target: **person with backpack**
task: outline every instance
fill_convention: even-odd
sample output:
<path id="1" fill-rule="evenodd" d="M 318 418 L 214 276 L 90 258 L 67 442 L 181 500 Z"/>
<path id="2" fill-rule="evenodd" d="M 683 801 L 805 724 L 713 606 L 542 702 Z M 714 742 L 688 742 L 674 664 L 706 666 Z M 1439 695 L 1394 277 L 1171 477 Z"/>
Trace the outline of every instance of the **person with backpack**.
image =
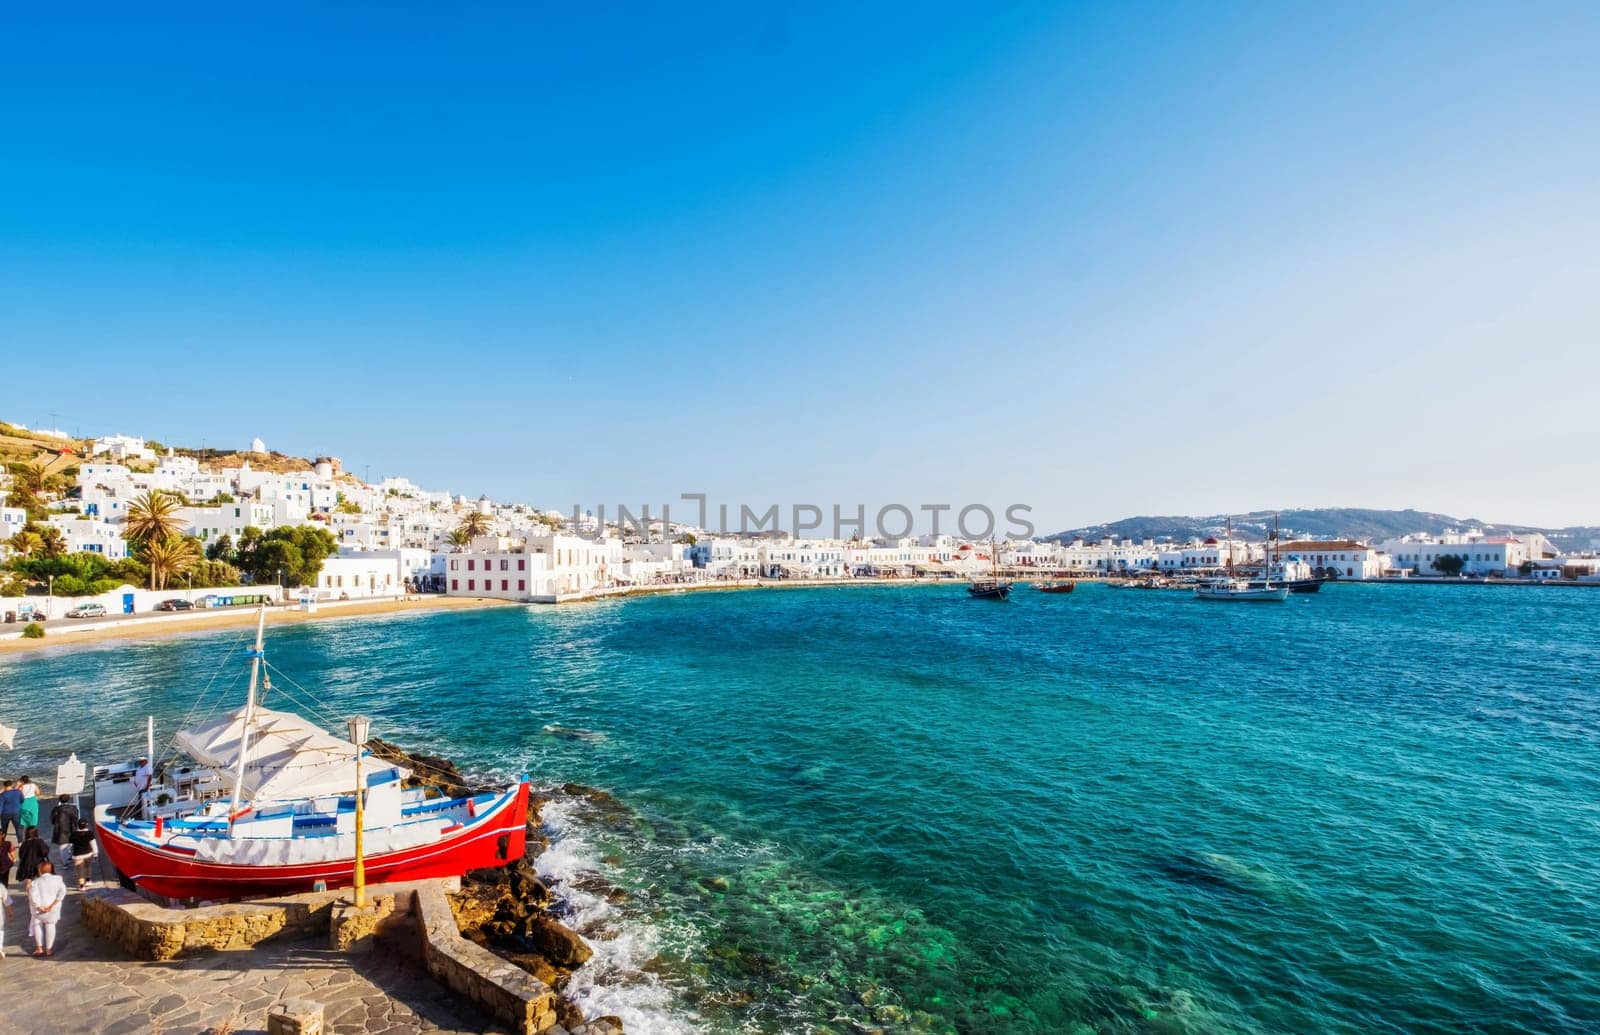
<path id="1" fill-rule="evenodd" d="M 70 868 L 73 862 L 70 840 L 72 834 L 77 827 L 80 817 L 79 810 L 70 795 L 61 795 L 57 804 L 53 806 L 50 815 L 52 830 L 52 842 L 57 848 L 63 872 Z"/>

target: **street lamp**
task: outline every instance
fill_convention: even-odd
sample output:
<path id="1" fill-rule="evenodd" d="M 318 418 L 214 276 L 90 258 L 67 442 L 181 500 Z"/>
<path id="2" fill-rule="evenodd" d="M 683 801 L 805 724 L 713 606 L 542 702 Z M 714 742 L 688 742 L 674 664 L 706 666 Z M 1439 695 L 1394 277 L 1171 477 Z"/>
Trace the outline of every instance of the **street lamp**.
<path id="1" fill-rule="evenodd" d="M 46 617 L 47 622 L 52 617 L 53 611 L 53 586 L 54 574 L 47 576 L 47 594 Z"/>
<path id="2" fill-rule="evenodd" d="M 358 715 L 346 720 L 350 739 L 355 748 L 355 774 L 356 778 L 355 805 L 354 902 L 357 908 L 364 907 L 365 876 L 364 871 L 364 788 L 362 784 L 361 765 L 362 749 L 368 738 L 370 727 L 370 718 Z"/>

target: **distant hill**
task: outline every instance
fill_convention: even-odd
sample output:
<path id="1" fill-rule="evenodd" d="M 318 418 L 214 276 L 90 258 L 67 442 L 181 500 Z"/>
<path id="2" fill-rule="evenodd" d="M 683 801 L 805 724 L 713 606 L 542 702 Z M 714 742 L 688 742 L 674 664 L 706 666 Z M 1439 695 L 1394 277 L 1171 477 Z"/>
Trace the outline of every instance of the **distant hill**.
<path id="1" fill-rule="evenodd" d="M 1263 511 L 1232 515 L 1234 534 L 1242 539 L 1263 540 L 1278 519 L 1285 538 L 1326 538 L 1347 537 L 1377 542 L 1411 533 L 1439 534 L 1447 530 L 1474 527 L 1502 534 L 1517 531 L 1541 532 L 1562 550 L 1582 550 L 1600 547 L 1600 526 L 1576 526 L 1558 529 L 1458 517 L 1414 510 L 1385 510 L 1358 508 L 1322 508 Z M 1228 519 L 1226 515 L 1203 516 L 1135 516 L 1104 524 L 1070 529 L 1045 537 L 1049 541 L 1096 540 L 1107 535 L 1120 538 L 1186 541 L 1224 533 Z"/>
<path id="2" fill-rule="evenodd" d="M 0 421 L 0 464 L 19 463 L 49 467 L 48 473 L 54 473 L 88 459 L 93 439 L 69 439 L 40 434 Z M 179 446 L 173 449 L 177 455 L 195 458 L 213 470 L 239 467 L 247 461 L 254 470 L 276 473 L 310 472 L 315 467 L 312 459 L 275 452 L 259 453 L 213 449 L 204 450 Z M 150 440 L 149 445 L 160 455 L 166 453 L 168 446 Z M 343 471 L 338 480 L 354 483 L 358 480 Z M 152 468 L 153 464 L 130 464 L 136 470 Z M 62 455 L 62 449 L 70 450 L 73 455 Z"/>

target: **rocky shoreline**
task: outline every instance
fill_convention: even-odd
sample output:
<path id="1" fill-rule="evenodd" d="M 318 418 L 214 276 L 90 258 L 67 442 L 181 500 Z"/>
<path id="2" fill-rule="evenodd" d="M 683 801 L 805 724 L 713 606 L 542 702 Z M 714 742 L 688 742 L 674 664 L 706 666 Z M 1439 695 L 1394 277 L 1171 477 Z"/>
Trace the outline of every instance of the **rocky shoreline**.
<path id="1" fill-rule="evenodd" d="M 555 991 L 558 1025 L 550 1035 L 624 1035 L 623 1021 L 613 1015 L 586 1020 L 578 1006 L 561 994 L 572 973 L 592 957 L 593 951 L 578 934 L 561 921 L 553 888 L 537 873 L 533 861 L 550 846 L 543 832 L 542 808 L 551 798 L 543 794 L 530 795 L 525 855 L 507 866 L 469 871 L 462 878 L 460 892 L 448 896 L 461 935 L 534 976 Z M 410 752 L 376 738 L 367 744 L 375 756 L 412 768 L 408 786 L 432 786 L 450 797 L 477 792 L 453 762 L 442 757 Z M 615 802 L 606 792 L 568 783 L 559 789 L 563 795 L 587 798 L 598 803 Z"/>

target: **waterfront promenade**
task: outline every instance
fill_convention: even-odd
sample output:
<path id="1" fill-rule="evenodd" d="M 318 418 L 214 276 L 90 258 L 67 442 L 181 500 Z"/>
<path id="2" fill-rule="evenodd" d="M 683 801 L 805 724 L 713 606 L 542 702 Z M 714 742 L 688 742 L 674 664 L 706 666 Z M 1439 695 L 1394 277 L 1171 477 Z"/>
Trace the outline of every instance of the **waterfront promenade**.
<path id="1" fill-rule="evenodd" d="M 113 640 L 154 638 L 253 625 L 256 619 L 255 607 L 240 607 L 221 610 L 204 610 L 170 613 L 145 613 L 84 620 L 59 619 L 46 623 L 46 637 L 30 640 L 22 637 L 22 624 L 0 625 L 0 653 L 85 644 Z M 293 605 L 268 607 L 268 626 L 298 622 L 504 606 L 508 602 L 485 598 L 450 598 L 435 593 L 410 597 L 318 602 L 316 612 L 306 612 Z"/>
<path id="2" fill-rule="evenodd" d="M 252 949 L 158 963 L 131 961 L 114 946 L 91 935 L 80 922 L 81 892 L 70 886 L 58 932 L 55 955 L 49 959 L 31 958 L 32 941 L 27 936 L 27 909 L 19 886 L 12 886 L 14 913 L 5 923 L 6 957 L 0 968 L 8 1006 L 0 1013 L 0 1035 L 130 1035 L 159 1032 L 163 1035 L 199 1035 L 210 1032 L 257 1033 L 265 1030 L 267 1010 L 280 1001 L 301 997 L 325 1004 L 328 1033 L 406 1035 L 498 1032 L 503 1030 L 458 1000 L 431 978 L 380 952 L 358 957 L 338 953 L 316 942 L 273 943 Z"/>

